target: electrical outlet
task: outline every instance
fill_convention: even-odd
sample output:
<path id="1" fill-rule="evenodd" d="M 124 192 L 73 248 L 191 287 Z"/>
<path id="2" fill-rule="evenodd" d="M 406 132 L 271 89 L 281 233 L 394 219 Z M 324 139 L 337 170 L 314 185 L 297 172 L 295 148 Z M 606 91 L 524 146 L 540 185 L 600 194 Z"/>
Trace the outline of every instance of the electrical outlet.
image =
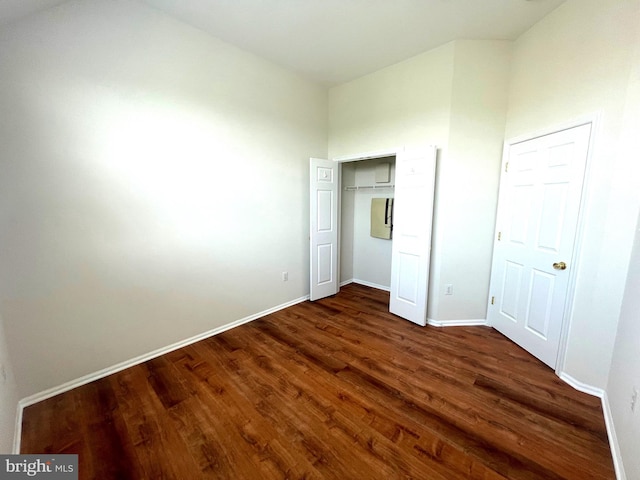
<path id="1" fill-rule="evenodd" d="M 638 394 L 638 389 L 637 387 L 633 387 L 631 398 L 631 408 L 632 412 L 635 412 L 638 400 L 639 392 Z"/>
<path id="2" fill-rule="evenodd" d="M 453 295 L 453 285 L 451 284 L 446 284 L 445 287 L 445 295 Z"/>
<path id="3" fill-rule="evenodd" d="M 286 272 L 282 272 L 282 281 L 286 282 L 287 280 L 288 282 L 288 272 L 284 271 Z"/>

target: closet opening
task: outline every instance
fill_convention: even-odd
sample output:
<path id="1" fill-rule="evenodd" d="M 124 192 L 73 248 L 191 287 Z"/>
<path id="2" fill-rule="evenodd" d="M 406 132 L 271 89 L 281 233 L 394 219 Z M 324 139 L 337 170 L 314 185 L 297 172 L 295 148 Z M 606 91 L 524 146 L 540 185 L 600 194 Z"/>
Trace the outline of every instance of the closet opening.
<path id="1" fill-rule="evenodd" d="M 390 292 L 391 282 L 392 249 L 393 237 L 393 209 L 396 163 L 395 154 L 377 158 L 341 162 L 340 243 L 339 269 L 340 273 L 339 281 L 341 286 L 353 282 L 380 289 Z"/>
<path id="2" fill-rule="evenodd" d="M 378 154 L 329 160 L 310 158 L 310 300 L 314 301 L 336 294 L 343 283 L 354 282 L 390 291 L 389 312 L 420 325 L 426 324 L 432 218 L 435 182 L 436 146 L 430 145 L 411 149 L 402 148 Z M 392 222 L 391 236 L 372 232 L 372 204 L 382 199 L 378 209 L 384 213 L 381 232 L 388 221 Z M 393 209 L 389 215 L 390 201 Z"/>

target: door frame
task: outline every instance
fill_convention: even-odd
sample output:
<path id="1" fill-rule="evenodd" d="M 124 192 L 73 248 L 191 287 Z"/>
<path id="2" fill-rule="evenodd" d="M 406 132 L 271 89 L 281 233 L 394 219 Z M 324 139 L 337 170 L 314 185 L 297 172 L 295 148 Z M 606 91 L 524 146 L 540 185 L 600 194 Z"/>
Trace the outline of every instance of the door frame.
<path id="1" fill-rule="evenodd" d="M 504 174 L 510 147 L 515 144 L 549 135 L 588 124 L 591 124 L 591 130 L 581 192 L 576 231 L 572 256 L 570 260 L 572 267 L 569 275 L 566 298 L 563 313 L 557 360 L 555 370 L 557 376 L 562 377 L 564 368 L 575 303 L 575 291 L 580 264 L 586 219 L 586 208 L 591 191 L 591 169 L 593 155 L 596 144 L 596 138 L 600 135 L 601 112 L 595 112 L 572 120 L 508 139 L 504 141 L 499 186 L 501 190 L 506 179 Z M 494 250 L 499 226 L 496 219 L 496 227 L 494 233 Z M 500 206 L 498 202 L 496 209 L 496 213 Z M 487 325 L 493 327 L 488 321 Z"/>
<path id="2" fill-rule="evenodd" d="M 341 251 L 342 247 L 341 242 L 342 216 L 342 198 L 343 194 L 342 177 L 342 164 L 360 161 L 387 157 L 396 156 L 405 150 L 404 146 L 398 148 L 360 153 L 331 158 L 330 159 L 338 164 L 340 175 L 338 202 L 338 219 L 337 223 L 338 229 L 337 256 L 338 264 L 338 275 L 340 275 L 341 269 Z M 338 280 L 338 292 L 342 286 L 340 280 Z"/>

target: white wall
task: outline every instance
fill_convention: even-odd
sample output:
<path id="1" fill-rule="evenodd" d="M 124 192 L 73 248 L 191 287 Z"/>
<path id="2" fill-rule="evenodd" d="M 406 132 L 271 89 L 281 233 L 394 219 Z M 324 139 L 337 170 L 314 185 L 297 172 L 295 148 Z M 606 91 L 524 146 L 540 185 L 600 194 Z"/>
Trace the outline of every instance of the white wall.
<path id="1" fill-rule="evenodd" d="M 308 158 L 327 156 L 326 90 L 132 0 L 74 1 L 0 29 L 0 130 L 2 177 L 0 181 L 0 306 L 20 393 L 23 397 L 298 298 L 308 294 Z M 282 271 L 289 271 L 289 282 L 281 282 Z"/>
<path id="2" fill-rule="evenodd" d="M 329 153 L 332 158 L 367 152 L 434 144 L 439 147 L 431 274 L 428 305 L 428 317 L 435 320 L 474 320 L 486 318 L 487 297 L 497 193 L 504 127 L 510 46 L 509 42 L 491 41 L 455 41 L 346 84 L 331 89 L 329 93 Z M 447 283 L 454 284 L 454 296 L 445 299 L 443 286 Z"/>
<path id="3" fill-rule="evenodd" d="M 626 94 L 632 61 L 631 57 L 640 24 L 638 0 L 569 0 L 517 40 L 514 49 L 506 133 L 507 138 L 538 132 L 593 113 L 600 115 L 591 162 L 586 198 L 585 224 L 575 297 L 575 308 L 572 316 L 564 372 L 581 382 L 599 388 L 606 388 L 608 375 L 636 221 L 640 204 L 637 157 L 619 155 L 618 148 L 626 101 Z"/>
<path id="4" fill-rule="evenodd" d="M 329 158 L 356 156 L 361 153 L 389 150 L 404 146 L 417 146 L 435 144 L 442 148 L 448 142 L 453 66 L 454 43 L 443 46 L 329 90 Z"/>
<path id="5" fill-rule="evenodd" d="M 18 391 L 14 375 L 11 361 L 9 356 L 4 328 L 4 322 L 0 316 L 0 454 L 7 454 L 13 453 L 14 432 L 18 400 Z"/>
<path id="6" fill-rule="evenodd" d="M 430 318 L 441 321 L 452 320 L 484 320 L 486 316 L 500 173 L 507 106 L 507 95 L 512 42 L 457 40 L 455 44 L 449 136 L 446 155 L 438 166 L 438 192 L 436 202 L 436 228 L 435 232 L 433 280 L 437 286 L 437 302 L 430 302 Z M 443 295 L 446 284 L 453 285 L 453 295 Z"/>
<path id="7" fill-rule="evenodd" d="M 634 387 L 640 393 L 640 321 L 640 298 L 637 294 L 640 290 L 640 219 L 639 219 L 623 303 L 610 373 L 607 395 L 614 422 L 614 428 L 622 457 L 626 478 L 631 479 L 640 478 L 640 417 L 640 397 L 636 402 L 635 411 L 631 411 L 631 399 Z"/>
<path id="8" fill-rule="evenodd" d="M 623 460 L 627 479 L 640 478 L 640 398 L 637 402 L 634 414 L 630 408 L 633 389 L 640 391 L 640 320 L 640 248 L 640 216 L 635 231 L 635 241 L 632 251 L 611 366 L 608 382 L 607 395 L 614 422 L 615 430 Z M 628 172 L 634 176 L 636 182 L 640 182 L 640 169 L 637 165 L 640 158 L 640 90 L 640 28 L 638 28 L 634 54 L 623 120 L 623 131 L 618 151 L 631 165 L 636 165 L 634 171 Z M 635 196 L 640 190 L 640 184 L 635 190 Z"/>

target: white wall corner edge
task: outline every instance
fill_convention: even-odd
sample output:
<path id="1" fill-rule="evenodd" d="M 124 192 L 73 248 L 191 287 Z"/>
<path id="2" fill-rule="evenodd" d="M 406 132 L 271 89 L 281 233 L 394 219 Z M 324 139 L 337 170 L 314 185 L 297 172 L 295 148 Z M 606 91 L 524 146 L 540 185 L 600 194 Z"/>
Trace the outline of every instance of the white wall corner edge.
<path id="1" fill-rule="evenodd" d="M 427 324 L 431 326 L 438 327 L 468 326 L 489 326 L 486 319 L 465 319 L 443 320 L 438 320 L 427 318 Z"/>
<path id="2" fill-rule="evenodd" d="M 22 431 L 22 420 L 24 408 L 57 395 L 118 372 L 186 346 L 219 334 L 236 327 L 305 301 L 309 299 L 309 294 L 263 311 L 229 323 L 175 343 L 155 350 L 131 359 L 86 375 L 19 400 L 17 408 L 13 447 L 13 454 L 19 454 Z"/>
<path id="3" fill-rule="evenodd" d="M 577 390 L 600 398 L 601 400 L 604 419 L 615 471 L 617 480 L 628 480 L 624 469 L 620 447 L 617 438 L 612 414 L 606 390 L 588 385 L 577 380 L 570 375 L 561 371 L 558 375 L 562 380 Z"/>
<path id="4" fill-rule="evenodd" d="M 19 401 L 16 407 L 16 412 L 14 432 L 13 450 L 12 453 L 15 454 L 20 454 L 20 445 L 22 429 L 22 423 L 23 411 L 24 407 Z"/>

